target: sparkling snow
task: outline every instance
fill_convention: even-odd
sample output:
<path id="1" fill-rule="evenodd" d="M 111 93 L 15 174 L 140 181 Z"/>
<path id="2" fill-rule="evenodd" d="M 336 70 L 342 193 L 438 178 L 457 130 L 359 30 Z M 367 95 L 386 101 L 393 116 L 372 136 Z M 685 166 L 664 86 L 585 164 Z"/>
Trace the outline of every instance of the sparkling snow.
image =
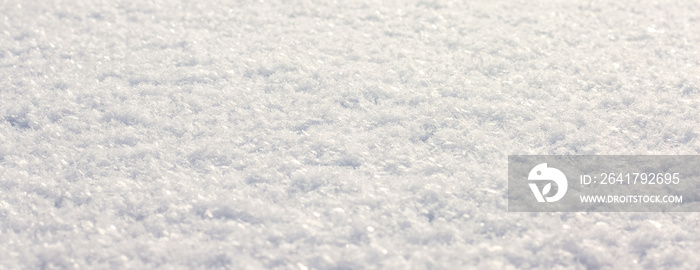
<path id="1" fill-rule="evenodd" d="M 507 213 L 507 156 L 511 154 L 700 154 L 700 4 L 696 1 L 394 1 L 38 1 L 0 0 L 0 268 L 232 268 L 329 269 L 592 268 L 697 268 L 700 263 L 700 214 L 690 213 Z"/>

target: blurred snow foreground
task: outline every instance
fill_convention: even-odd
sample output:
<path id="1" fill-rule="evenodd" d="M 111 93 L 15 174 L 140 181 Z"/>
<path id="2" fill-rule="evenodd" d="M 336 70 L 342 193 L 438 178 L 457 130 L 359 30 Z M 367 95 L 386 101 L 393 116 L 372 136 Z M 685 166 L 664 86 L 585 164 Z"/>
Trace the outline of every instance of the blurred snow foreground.
<path id="1" fill-rule="evenodd" d="M 41 268 L 143 268 L 330 269 L 589 268 L 698 268 L 700 216 L 696 213 L 506 213 L 507 154 L 700 154 L 700 3 L 692 0 L 668 1 L 358 1 L 37 1 L 1 0 L 0 9 L 0 269 Z"/>

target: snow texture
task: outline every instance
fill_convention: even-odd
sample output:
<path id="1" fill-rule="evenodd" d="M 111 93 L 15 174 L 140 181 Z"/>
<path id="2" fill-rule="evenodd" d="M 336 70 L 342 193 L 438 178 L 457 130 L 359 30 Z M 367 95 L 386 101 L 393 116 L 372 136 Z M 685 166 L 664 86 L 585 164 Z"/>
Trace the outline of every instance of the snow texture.
<path id="1" fill-rule="evenodd" d="M 700 154 L 700 2 L 692 0 L 664 1 L 391 1 L 200 1 L 0 0 L 0 269 L 154 268 L 317 269 L 508 269 L 523 268 L 598 269 L 655 268 L 696 269 L 700 264 L 700 216 L 696 213 L 507 213 L 507 154 Z"/>

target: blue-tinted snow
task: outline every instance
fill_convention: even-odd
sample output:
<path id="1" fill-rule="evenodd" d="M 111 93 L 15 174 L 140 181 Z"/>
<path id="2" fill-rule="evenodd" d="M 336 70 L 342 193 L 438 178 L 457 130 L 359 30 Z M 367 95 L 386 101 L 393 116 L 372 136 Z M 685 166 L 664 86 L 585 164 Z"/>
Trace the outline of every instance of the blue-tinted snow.
<path id="1" fill-rule="evenodd" d="M 0 262 L 0 268 L 277 268 L 284 269 L 569 268 L 698 268 L 699 216 L 693 213 L 506 213 L 506 163 L 508 154 L 700 154 L 699 7 L 697 1 L 476 1 L 179 1 L 6 1 L 0 3 Z"/>

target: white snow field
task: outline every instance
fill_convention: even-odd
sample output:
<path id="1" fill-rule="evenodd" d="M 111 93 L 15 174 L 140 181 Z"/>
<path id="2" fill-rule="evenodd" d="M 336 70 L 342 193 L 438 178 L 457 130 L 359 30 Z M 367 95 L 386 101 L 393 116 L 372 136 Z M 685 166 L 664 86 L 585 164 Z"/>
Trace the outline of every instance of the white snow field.
<path id="1" fill-rule="evenodd" d="M 0 269 L 188 269 L 193 268 L 280 269 L 699 269 L 700 215 L 696 213 L 507 213 L 507 155 L 512 154 L 700 154 L 700 2 L 693 0 L 663 1 L 301 1 L 200 1 L 0 0 Z"/>

